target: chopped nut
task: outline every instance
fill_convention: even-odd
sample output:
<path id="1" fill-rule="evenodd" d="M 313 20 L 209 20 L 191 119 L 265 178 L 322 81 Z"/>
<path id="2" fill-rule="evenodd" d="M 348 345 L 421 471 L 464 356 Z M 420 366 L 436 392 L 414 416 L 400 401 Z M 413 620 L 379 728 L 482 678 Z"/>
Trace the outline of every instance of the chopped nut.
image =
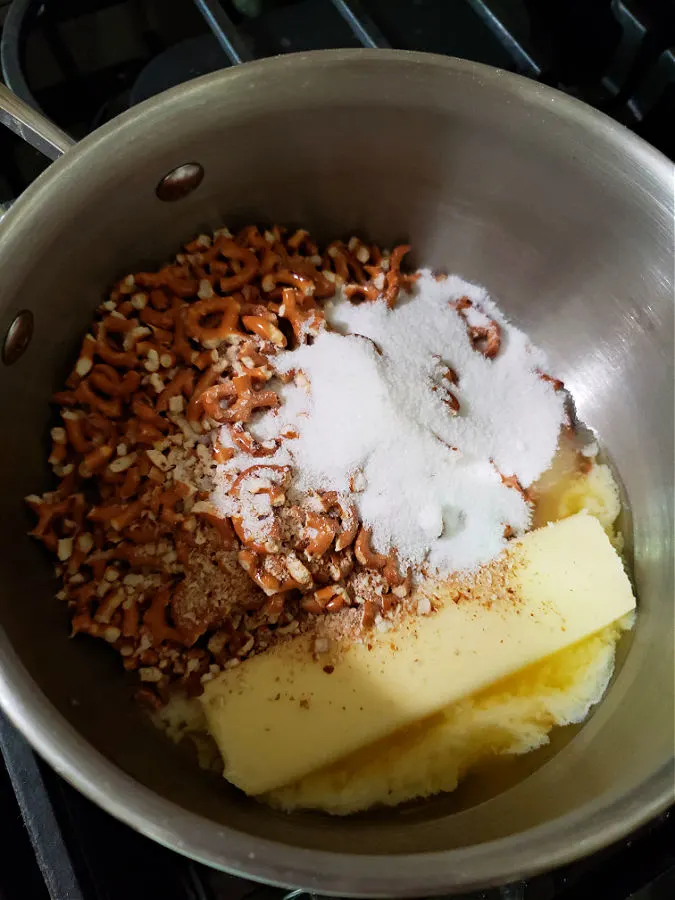
<path id="1" fill-rule="evenodd" d="M 139 454 L 135 453 L 128 454 L 124 456 L 119 456 L 108 465 L 108 470 L 113 473 L 118 474 L 125 471 L 135 464 Z"/>
<path id="2" fill-rule="evenodd" d="M 430 599 L 427 597 L 420 597 L 417 603 L 417 613 L 420 615 L 429 615 L 432 611 L 432 607 Z"/>
<path id="3" fill-rule="evenodd" d="M 197 295 L 200 299 L 208 299 L 214 297 L 215 293 L 211 284 L 207 279 L 202 279 L 199 284 Z"/>
<path id="4" fill-rule="evenodd" d="M 71 557 L 73 550 L 73 538 L 62 538 L 58 540 L 57 553 L 58 559 L 63 562 L 67 561 Z"/>
<path id="5" fill-rule="evenodd" d="M 162 452 L 157 449 L 149 449 L 145 451 L 147 456 L 154 466 L 164 472 L 168 471 L 172 467 L 167 457 Z"/>
<path id="6" fill-rule="evenodd" d="M 138 673 L 140 680 L 149 683 L 156 683 L 162 680 L 163 675 L 161 671 L 158 667 L 154 666 L 152 667 L 145 667 L 139 668 Z"/>
<path id="7" fill-rule="evenodd" d="M 149 383 L 156 393 L 159 394 L 164 390 L 165 386 L 164 382 L 160 376 L 157 372 L 152 372 L 152 373 L 149 379 Z M 169 366 L 171 362 L 170 356 L 168 364 Z M 162 358 L 160 358 L 160 362 L 162 365 L 161 360 Z"/>
<path id="8" fill-rule="evenodd" d="M 357 469 L 350 477 L 350 490 L 354 493 L 359 493 L 365 491 L 367 486 L 367 480 L 365 475 L 361 469 Z"/>
<path id="9" fill-rule="evenodd" d="M 152 373 L 158 371 L 160 366 L 159 355 L 157 351 L 153 348 L 148 350 L 146 362 L 145 362 L 144 366 L 147 371 Z"/>
<path id="10" fill-rule="evenodd" d="M 92 333 L 87 335 L 61 401 L 63 426 L 51 430 L 50 466 L 63 481 L 56 492 L 28 500 L 39 521 L 34 533 L 57 551 L 62 589 L 58 594 L 73 612 L 73 633 L 84 632 L 114 644 L 129 671 L 162 690 L 144 689 L 154 709 L 163 703 L 164 687 L 177 681 L 206 682 L 247 657 L 307 628 L 307 609 L 315 615 L 340 611 L 360 600 L 369 623 L 409 592 L 410 581 L 398 572 L 392 581 L 381 557 L 372 548 L 348 496 L 323 494 L 306 502 L 289 493 L 291 467 L 268 465 L 286 441 L 297 440 L 299 430 L 282 422 L 274 440 L 254 436 L 256 411 L 277 408 L 281 399 L 268 383 L 275 375 L 273 357 L 294 333 L 294 345 L 315 336 L 324 325 L 323 304 L 335 285 L 379 281 L 386 294 L 384 273 L 396 266 L 357 238 L 330 246 L 326 261 L 303 228 L 290 235 L 275 226 L 263 233 L 251 226 L 233 238 L 227 229 L 195 238 L 160 271 L 125 276 L 98 310 Z M 227 492 L 243 474 L 239 463 L 249 455 L 261 461 L 249 469 L 241 496 Z M 279 377 L 310 391 L 309 379 L 300 371 Z M 223 502 L 213 503 L 214 477 L 223 479 Z M 366 489 L 363 472 L 355 472 L 350 488 L 355 492 Z M 328 653 L 328 638 L 315 638 L 315 653 Z M 191 593 L 186 609 L 180 610 L 181 592 Z M 245 515 L 235 515 L 244 500 Z"/>
<path id="11" fill-rule="evenodd" d="M 128 573 L 123 579 L 123 584 L 130 586 L 137 586 L 141 585 L 146 581 L 145 576 L 138 574 L 132 573 Z"/>
<path id="12" fill-rule="evenodd" d="M 286 558 L 286 566 L 290 575 L 293 578 L 301 584 L 306 585 L 312 583 L 312 577 L 310 572 L 307 568 L 298 558 L 295 553 L 291 553 Z"/>
<path id="13" fill-rule="evenodd" d="M 92 535 L 88 533 L 84 533 L 79 535 L 77 539 L 77 546 L 80 551 L 85 554 L 90 552 L 94 545 L 94 540 Z"/>

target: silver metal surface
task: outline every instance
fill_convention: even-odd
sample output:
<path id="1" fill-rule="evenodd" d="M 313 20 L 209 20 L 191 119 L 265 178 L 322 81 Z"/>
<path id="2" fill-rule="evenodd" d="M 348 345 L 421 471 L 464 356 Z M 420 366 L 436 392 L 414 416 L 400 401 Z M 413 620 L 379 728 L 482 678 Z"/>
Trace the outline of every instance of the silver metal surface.
<path id="1" fill-rule="evenodd" d="M 15 366 L 0 369 L 6 427 L 0 447 L 0 704 L 31 742 L 64 777 L 114 815 L 171 848 L 231 872 L 320 894 L 420 897 L 509 882 L 582 856 L 620 838 L 673 801 L 673 596 L 673 167 L 666 159 L 615 123 L 568 97 L 517 77 L 464 61 L 400 52 L 363 50 L 313 53 L 256 62 L 198 79 L 133 108 L 84 140 L 42 175 L 6 214 L 0 244 L 0 328 L 6 329 L 21 307 L 36 312 L 36 330 L 28 350 Z M 104 288 L 126 272 L 156 264 L 200 230 L 255 220 L 309 226 L 319 238 L 359 233 L 385 244 L 409 239 L 418 263 L 454 271 L 489 288 L 509 316 L 549 353 L 551 368 L 570 386 L 581 418 L 596 430 L 623 479 L 633 520 L 634 576 L 639 598 L 638 622 L 607 697 L 581 729 L 558 730 L 550 747 L 511 761 L 494 776 L 468 779 L 456 793 L 400 809 L 344 819 L 278 813 L 247 799 L 165 742 L 135 708 L 115 656 L 85 637 L 67 641 L 66 611 L 54 600 L 51 567 L 22 532 L 23 496 L 50 484 L 44 465 L 44 434 L 49 425 L 48 396 L 62 381 Z M 164 175 L 187 160 L 198 160 L 207 174 L 201 186 L 177 205 L 158 201 L 154 189 Z"/>
<path id="2" fill-rule="evenodd" d="M 50 159 L 55 160 L 68 150 L 74 143 L 73 139 L 44 116 L 15 95 L 5 86 L 0 83 L 0 122 Z"/>
<path id="3" fill-rule="evenodd" d="M 187 163 L 176 167 L 164 176 L 158 183 L 155 191 L 158 199 L 167 202 L 173 202 L 185 198 L 201 184 L 205 173 L 202 166 L 197 163 Z"/>
<path id="4" fill-rule="evenodd" d="M 0 203 L 0 222 L 3 220 L 6 214 L 14 203 L 13 199 L 7 200 Z"/>

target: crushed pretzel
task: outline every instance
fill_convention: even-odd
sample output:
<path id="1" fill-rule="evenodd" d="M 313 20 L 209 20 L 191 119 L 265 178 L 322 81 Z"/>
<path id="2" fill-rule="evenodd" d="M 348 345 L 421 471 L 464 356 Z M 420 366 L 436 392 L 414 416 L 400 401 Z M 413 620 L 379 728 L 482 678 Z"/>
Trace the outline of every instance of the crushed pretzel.
<path id="1" fill-rule="evenodd" d="M 355 237 L 320 250 L 307 231 L 248 226 L 234 235 L 227 228 L 189 241 L 175 259 L 158 270 L 124 275 L 98 308 L 63 390 L 53 396 L 60 418 L 51 429 L 49 463 L 59 481 L 54 490 L 25 500 L 37 519 L 31 534 L 58 558 L 61 583 L 57 596 L 70 608 L 72 635 L 85 634 L 105 640 L 120 654 L 124 668 L 139 674 L 139 699 L 157 709 L 176 685 L 198 694 L 203 683 L 226 667 L 312 625 L 325 614 L 334 617 L 355 608 L 368 628 L 410 593 L 410 572 L 400 573 L 394 551 L 387 556 L 375 551 L 350 499 L 325 491 L 299 501 L 288 496 L 289 468 L 264 465 L 284 441 L 296 440 L 298 432 L 289 428 L 272 441 L 257 440 L 249 428 L 258 410 L 275 410 L 281 401 L 273 385 L 275 353 L 312 340 L 326 325 L 322 305 L 341 285 L 349 299 L 395 305 L 401 290 L 409 290 L 416 277 L 400 270 L 408 245 L 385 253 Z M 225 517 L 208 500 L 216 467 L 232 461 L 238 452 L 261 461 L 238 474 L 229 492 L 241 513 Z M 232 446 L 221 443 L 221 428 Z"/>
<path id="2" fill-rule="evenodd" d="M 501 345 L 501 328 L 498 322 L 490 318 L 475 304 L 467 297 L 462 297 L 450 304 L 455 310 L 467 323 L 467 332 L 473 347 L 488 359 L 493 359 L 499 352 Z M 483 321 L 479 324 L 471 324 L 469 320 L 469 313 L 470 309 L 475 309 Z"/>

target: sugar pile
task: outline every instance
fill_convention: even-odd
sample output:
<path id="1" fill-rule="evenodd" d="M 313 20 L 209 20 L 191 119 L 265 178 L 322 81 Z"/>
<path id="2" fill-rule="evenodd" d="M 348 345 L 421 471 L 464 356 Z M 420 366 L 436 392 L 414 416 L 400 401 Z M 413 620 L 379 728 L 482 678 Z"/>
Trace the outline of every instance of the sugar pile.
<path id="1" fill-rule="evenodd" d="M 530 508 L 518 490 L 504 484 L 500 475 L 515 477 L 526 488 L 552 463 L 563 418 L 563 397 L 536 372 L 546 368 L 545 356 L 518 330 L 508 323 L 483 289 L 453 277 L 440 281 L 424 270 L 411 295 L 402 294 L 392 311 L 382 302 L 354 305 L 341 296 L 324 306 L 328 327 L 311 343 L 275 357 L 276 371 L 303 373 L 310 387 L 300 379 L 278 388 L 283 402 L 279 411 L 262 414 L 250 429 L 260 440 L 271 438 L 290 426 L 299 433 L 299 439 L 286 441 L 274 457 L 248 462 L 294 466 L 294 491 L 334 490 L 350 496 L 364 522 L 373 530 L 373 546 L 381 552 L 395 546 L 401 560 L 441 572 L 474 568 L 495 556 L 504 547 L 506 527 L 519 534 L 530 525 Z M 483 325 L 492 319 L 501 325 L 501 347 L 491 360 L 473 346 L 466 326 Z M 467 296 L 474 304 L 460 315 L 449 303 Z M 450 410 L 448 389 L 460 404 L 456 415 Z M 241 471 L 244 461 L 235 459 L 231 464 Z"/>

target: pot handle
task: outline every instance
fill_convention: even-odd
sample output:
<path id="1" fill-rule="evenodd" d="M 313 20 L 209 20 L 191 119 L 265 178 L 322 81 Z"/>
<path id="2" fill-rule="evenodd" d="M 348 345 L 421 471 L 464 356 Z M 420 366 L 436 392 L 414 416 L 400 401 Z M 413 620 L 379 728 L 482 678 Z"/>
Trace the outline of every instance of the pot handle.
<path id="1" fill-rule="evenodd" d="M 4 85 L 0 84 L 0 122 L 32 146 L 51 160 L 55 160 L 64 154 L 75 142 L 71 137 L 39 112 L 18 97 Z"/>

